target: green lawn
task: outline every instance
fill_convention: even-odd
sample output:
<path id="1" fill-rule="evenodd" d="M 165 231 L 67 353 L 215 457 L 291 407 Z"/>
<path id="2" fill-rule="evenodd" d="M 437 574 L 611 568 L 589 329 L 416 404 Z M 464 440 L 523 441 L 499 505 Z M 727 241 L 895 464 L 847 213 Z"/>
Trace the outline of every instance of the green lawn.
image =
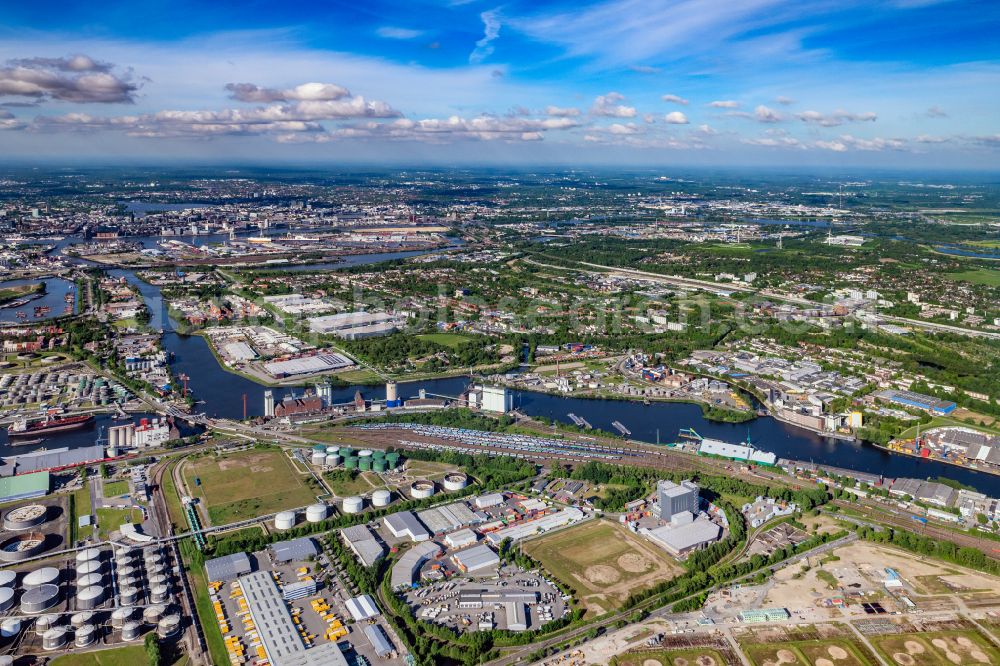
<path id="1" fill-rule="evenodd" d="M 131 509 L 97 508 L 97 522 L 100 535 L 106 538 L 114 531 L 118 530 L 122 524 L 126 522 L 141 523 L 142 515 L 139 510 Z"/>
<path id="2" fill-rule="evenodd" d="M 189 460 L 184 469 L 184 475 L 189 491 L 204 502 L 213 525 L 220 525 L 239 520 L 286 509 L 304 506 L 315 500 L 315 494 L 305 482 L 306 475 L 296 473 L 283 451 L 254 449 L 220 457 L 203 457 Z M 196 484 L 195 479 L 200 479 L 200 485 Z"/>
<path id="3" fill-rule="evenodd" d="M 91 509 L 90 484 L 86 483 L 82 489 L 75 491 L 72 495 L 72 509 L 70 517 L 70 541 L 75 544 L 79 540 L 89 538 L 93 532 L 93 526 L 78 527 L 78 520 L 81 515 L 89 515 Z"/>
<path id="4" fill-rule="evenodd" d="M 190 552 L 196 547 L 190 539 L 185 539 L 180 542 L 182 557 L 191 582 L 198 619 L 202 627 L 209 653 L 214 664 L 224 664 L 229 663 L 228 655 L 220 628 L 216 620 L 215 615 L 209 595 L 206 577 L 203 566 L 194 562 Z"/>
<path id="5" fill-rule="evenodd" d="M 975 284 L 995 287 L 1000 285 L 1000 270 L 981 268 L 982 269 L 970 270 L 961 272 L 944 274 L 944 277 L 953 281 L 966 281 Z"/>
<path id="6" fill-rule="evenodd" d="M 82 653 L 62 655 L 50 662 L 51 666 L 146 666 L 149 662 L 143 645 L 133 645 L 125 647 Z"/>
<path id="7" fill-rule="evenodd" d="M 103 489 L 104 497 L 107 498 L 119 497 L 128 493 L 129 491 L 129 487 L 128 482 L 124 480 L 117 481 L 105 482 L 103 485 Z"/>
<path id="8" fill-rule="evenodd" d="M 471 337 L 452 333 L 435 333 L 431 334 L 425 334 L 417 336 L 418 338 L 444 346 L 451 348 L 455 348 L 471 340 Z"/>

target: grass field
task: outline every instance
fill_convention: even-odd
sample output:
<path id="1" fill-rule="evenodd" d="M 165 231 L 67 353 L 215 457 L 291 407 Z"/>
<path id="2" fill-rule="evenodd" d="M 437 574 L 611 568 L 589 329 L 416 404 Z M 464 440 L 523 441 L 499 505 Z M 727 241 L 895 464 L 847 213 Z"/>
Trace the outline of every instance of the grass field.
<path id="1" fill-rule="evenodd" d="M 277 450 L 250 450 L 236 453 L 219 458 L 208 457 L 189 460 L 185 465 L 183 474 L 190 492 L 206 505 L 211 524 L 218 525 L 294 507 L 304 506 L 315 500 L 315 494 L 305 483 L 305 477 L 296 473 L 284 453 Z M 200 479 L 200 485 L 196 485 L 195 478 Z"/>
<path id="2" fill-rule="evenodd" d="M 591 521 L 582 525 L 524 542 L 523 551 L 540 562 L 556 578 L 575 589 L 588 614 L 599 614 L 617 608 L 632 592 L 677 576 L 684 570 L 661 550 L 637 537 L 626 529 L 606 521 Z"/>
<path id="3" fill-rule="evenodd" d="M 382 382 L 383 380 L 379 375 L 365 368 L 350 370 L 335 374 L 336 378 L 341 380 L 350 384 L 377 384 Z"/>
<path id="4" fill-rule="evenodd" d="M 742 646 L 745 653 L 754 666 L 772 666 L 779 664 L 793 666 L 797 664 L 805 666 L 828 666 L 832 664 L 839 666 L 873 666 L 869 659 L 864 656 L 851 641 L 839 639 L 820 639 L 815 640 L 774 643 L 756 643 Z"/>
<path id="5" fill-rule="evenodd" d="M 78 527 L 78 518 L 83 515 L 89 515 L 91 508 L 90 487 L 90 483 L 85 483 L 83 488 L 74 492 L 72 495 L 73 499 L 72 504 L 73 509 L 69 518 L 70 522 L 70 541 L 75 544 L 79 540 L 89 538 L 93 532 L 93 526 Z"/>
<path id="6" fill-rule="evenodd" d="M 918 426 L 912 426 L 901 433 L 897 438 L 906 439 L 911 439 L 916 436 L 918 427 L 921 433 L 933 428 L 948 426 L 957 426 L 969 428 L 991 434 L 1000 434 L 1000 429 L 974 424 L 967 423 L 956 419 L 945 417 L 935 417 L 929 423 Z"/>
<path id="7" fill-rule="evenodd" d="M 149 664 L 143 645 L 133 645 L 120 648 L 59 656 L 50 662 L 51 666 L 141 666 Z"/>
<path id="8" fill-rule="evenodd" d="M 971 270 L 955 273 L 947 273 L 943 276 L 949 280 L 958 281 L 966 281 L 974 284 L 990 286 L 1000 286 L 1000 270 L 995 270 L 982 268 L 982 269 Z"/>
<path id="9" fill-rule="evenodd" d="M 628 654 L 615 657 L 611 663 L 615 666 L 667 666 L 728 666 L 725 658 L 717 651 L 710 648 L 694 648 L 678 650 L 663 650 L 630 655 Z"/>
<path id="10" fill-rule="evenodd" d="M 450 333 L 433 333 L 431 334 L 424 334 L 416 336 L 420 339 L 435 343 L 450 348 L 455 348 L 471 340 L 472 338 L 458 334 Z"/>
<path id="11" fill-rule="evenodd" d="M 121 480 L 122 481 L 105 482 L 103 485 L 104 498 L 109 498 L 118 497 L 127 494 L 129 491 L 129 486 L 127 481 Z"/>
<path id="12" fill-rule="evenodd" d="M 378 488 L 385 487 L 376 474 L 369 472 L 360 472 L 351 479 L 337 479 L 326 476 L 324 477 L 327 484 L 335 495 L 339 497 L 346 497 L 366 493 Z"/>
<path id="13" fill-rule="evenodd" d="M 954 664 L 1000 664 L 1000 654 L 985 638 L 973 630 L 912 634 L 904 634 L 874 637 L 870 639 L 888 663 L 903 666 L 950 666 Z"/>
<path id="14" fill-rule="evenodd" d="M 406 463 L 406 471 L 409 476 L 436 480 L 442 479 L 447 473 L 458 470 L 456 466 L 443 463 L 428 461 L 408 460 Z"/>
<path id="15" fill-rule="evenodd" d="M 130 509 L 98 508 L 96 517 L 97 523 L 97 528 L 101 537 L 108 538 L 111 532 L 118 530 L 121 525 L 126 522 L 141 523 L 142 519 L 142 513 L 138 510 Z"/>

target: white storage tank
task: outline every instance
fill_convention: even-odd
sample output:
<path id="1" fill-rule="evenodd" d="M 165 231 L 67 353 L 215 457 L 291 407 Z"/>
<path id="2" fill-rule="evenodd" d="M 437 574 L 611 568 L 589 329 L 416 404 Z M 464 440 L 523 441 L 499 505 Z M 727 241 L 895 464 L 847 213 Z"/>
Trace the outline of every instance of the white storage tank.
<path id="1" fill-rule="evenodd" d="M 362 497 L 358 496 L 352 496 L 343 500 L 343 512 L 346 514 L 353 514 L 360 513 L 364 507 L 364 501 Z"/>
<path id="2" fill-rule="evenodd" d="M 337 467 L 342 463 L 342 459 L 340 455 L 336 453 L 328 453 L 325 457 L 325 465 L 331 467 Z"/>
<path id="3" fill-rule="evenodd" d="M 173 614 L 162 618 L 157 625 L 157 635 L 161 638 L 169 638 L 175 635 L 180 631 L 181 623 L 181 615 Z"/>
<path id="4" fill-rule="evenodd" d="M 15 589 L 8 587 L 2 587 L 0 590 L 0 612 L 5 612 L 11 609 L 15 603 Z"/>
<path id="5" fill-rule="evenodd" d="M 428 498 L 434 495 L 435 489 L 433 481 L 422 479 L 413 482 L 410 489 L 411 497 L 415 499 L 423 499 Z"/>
<path id="6" fill-rule="evenodd" d="M 308 506 L 306 510 L 306 520 L 310 523 L 316 523 L 321 522 L 327 518 L 328 512 L 327 505 L 320 503 L 319 503 Z"/>
<path id="7" fill-rule="evenodd" d="M 456 472 L 447 474 L 444 478 L 443 483 L 445 490 L 452 491 L 456 491 L 464 489 L 468 484 L 468 477 L 464 474 Z"/>
<path id="8" fill-rule="evenodd" d="M 75 632 L 75 643 L 76 647 L 87 647 L 91 645 L 96 641 L 97 633 L 96 627 L 92 624 L 86 624 L 77 628 Z"/>
<path id="9" fill-rule="evenodd" d="M 9 618 L 0 623 L 0 637 L 7 638 L 11 638 L 17 636 L 21 631 L 23 625 L 21 620 L 17 618 Z"/>
<path id="10" fill-rule="evenodd" d="M 80 577 L 77 582 L 77 588 L 82 589 L 88 587 L 99 585 L 103 585 L 104 581 L 104 577 L 100 574 L 95 573 L 89 574 Z"/>
<path id="11" fill-rule="evenodd" d="M 76 571 L 78 577 L 81 577 L 85 575 L 102 572 L 103 566 L 102 561 L 94 560 L 90 560 L 82 563 L 77 566 Z"/>
<path id="12" fill-rule="evenodd" d="M 92 586 L 80 590 L 77 595 L 77 608 L 83 610 L 91 610 L 98 607 L 105 600 L 105 589 L 101 586 Z"/>
<path id="13" fill-rule="evenodd" d="M 388 506 L 391 501 L 391 491 L 383 489 L 372 492 L 372 505 L 376 507 L 383 507 Z"/>
<path id="14" fill-rule="evenodd" d="M 139 603 L 141 595 L 141 592 L 138 588 L 132 587 L 121 589 L 121 603 L 128 605 L 133 605 Z"/>
<path id="15" fill-rule="evenodd" d="M 0 587 L 13 587 L 16 581 L 17 574 L 11 570 L 0 570 Z"/>
<path id="16" fill-rule="evenodd" d="M 42 637 L 42 645 L 43 649 L 51 651 L 63 648 L 69 642 L 69 630 L 65 627 L 57 627 L 47 631 Z"/>
<path id="17" fill-rule="evenodd" d="M 60 589 L 57 585 L 51 584 L 44 584 L 27 590 L 21 597 L 20 604 L 21 612 L 25 614 L 34 614 L 41 613 L 57 604 L 60 599 Z"/>
<path id="18" fill-rule="evenodd" d="M 359 451 L 358 456 L 360 458 L 369 458 L 373 456 L 373 451 L 368 449 L 364 449 L 364 450 Z"/>
<path id="19" fill-rule="evenodd" d="M 60 578 L 60 570 L 54 567 L 43 567 L 27 574 L 24 578 L 22 584 L 25 589 L 29 589 L 45 585 L 50 585 L 57 584 Z"/>
<path id="20" fill-rule="evenodd" d="M 92 623 L 94 616 L 94 612 L 85 611 L 76 613 L 71 617 L 70 622 L 71 626 L 75 628 L 81 627 L 81 626 Z"/>
<path id="21" fill-rule="evenodd" d="M 134 616 L 136 609 L 131 607 L 121 607 L 112 612 L 111 617 L 111 623 L 113 627 L 120 628 Z"/>
<path id="22" fill-rule="evenodd" d="M 58 625 L 60 619 L 58 615 L 44 615 L 36 619 L 34 628 L 37 635 L 43 635 L 44 633 Z"/>
<path id="23" fill-rule="evenodd" d="M 326 460 L 327 456 L 324 452 L 314 452 L 311 457 L 311 461 L 313 465 L 320 466 L 326 464 Z"/>
<path id="24" fill-rule="evenodd" d="M 296 523 L 296 515 L 294 511 L 284 511 L 279 513 L 275 517 L 275 528 L 277 529 L 284 530 L 294 528 Z"/>
<path id="25" fill-rule="evenodd" d="M 331 454 L 335 454 L 339 452 L 339 446 L 332 446 L 332 445 L 326 447 L 326 452 L 328 455 Z"/>
<path id="26" fill-rule="evenodd" d="M 123 641 L 134 641 L 140 639 L 142 626 L 139 622 L 131 621 L 124 624 L 121 629 L 121 636 Z"/>
<path id="27" fill-rule="evenodd" d="M 164 615 L 166 611 L 167 606 L 163 604 L 155 604 L 144 609 L 142 616 L 144 624 L 156 625 Z"/>
<path id="28" fill-rule="evenodd" d="M 77 553 L 76 560 L 78 566 L 86 562 L 99 560 L 101 557 L 101 551 L 96 548 L 87 548 Z"/>
<path id="29" fill-rule="evenodd" d="M 150 598 L 153 603 L 163 603 L 168 601 L 169 597 L 169 587 L 165 585 L 160 585 L 151 588 L 150 593 Z"/>

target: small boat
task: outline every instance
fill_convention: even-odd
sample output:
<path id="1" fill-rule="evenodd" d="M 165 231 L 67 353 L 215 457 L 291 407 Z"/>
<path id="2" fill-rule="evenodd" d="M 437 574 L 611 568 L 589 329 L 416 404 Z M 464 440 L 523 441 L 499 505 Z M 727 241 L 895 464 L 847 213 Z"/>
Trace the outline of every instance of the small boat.
<path id="1" fill-rule="evenodd" d="M 44 438 L 34 438 L 36 439 L 23 440 L 15 439 L 11 439 L 8 443 L 9 446 L 27 446 L 36 445 L 46 441 Z"/>

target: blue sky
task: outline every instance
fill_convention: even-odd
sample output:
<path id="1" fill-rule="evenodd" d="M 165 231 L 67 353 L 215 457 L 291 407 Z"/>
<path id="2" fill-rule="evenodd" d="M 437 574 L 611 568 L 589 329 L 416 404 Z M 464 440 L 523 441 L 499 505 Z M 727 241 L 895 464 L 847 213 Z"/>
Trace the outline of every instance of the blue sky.
<path id="1" fill-rule="evenodd" d="M 1000 163 L 1000 2 L 735 0 L 605 0 L 598 2 L 492 2 L 485 0 L 425 0 L 364 2 L 154 2 L 5 3 L 0 12 L 0 146 L 7 158 L 301 161 L 473 164 L 854 165 L 996 169 Z"/>

